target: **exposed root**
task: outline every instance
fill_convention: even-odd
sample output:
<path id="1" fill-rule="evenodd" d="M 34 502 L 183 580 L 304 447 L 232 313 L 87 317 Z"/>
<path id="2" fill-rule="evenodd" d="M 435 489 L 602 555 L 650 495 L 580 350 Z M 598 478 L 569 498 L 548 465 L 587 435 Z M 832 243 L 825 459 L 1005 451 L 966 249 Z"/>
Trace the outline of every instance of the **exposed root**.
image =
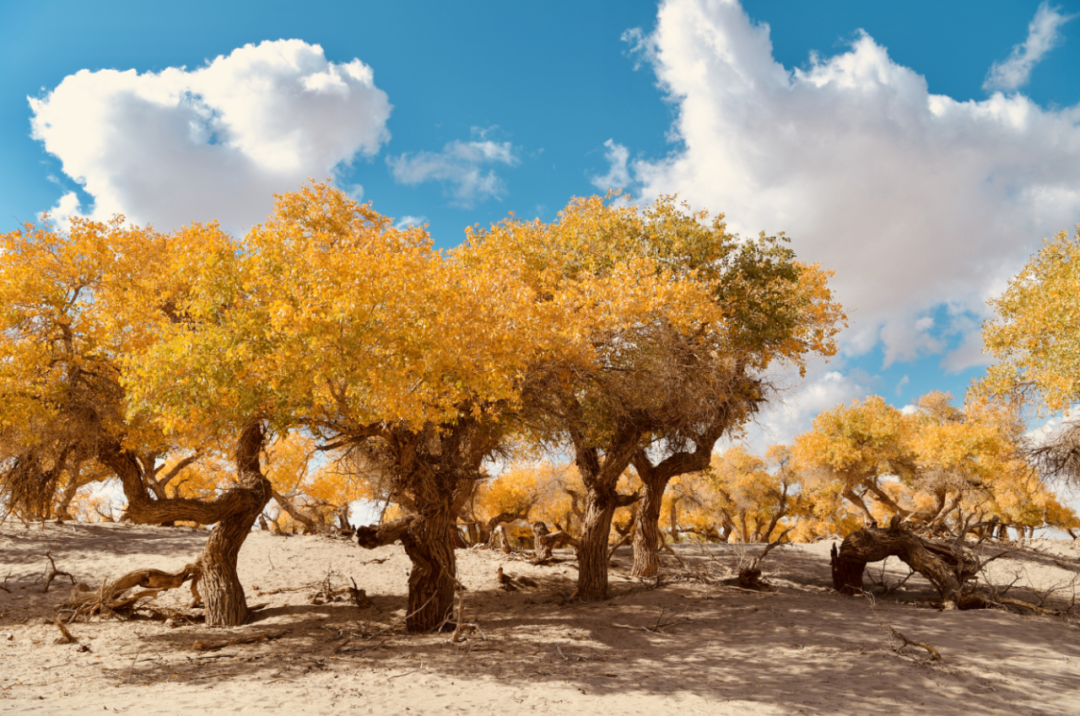
<path id="1" fill-rule="evenodd" d="M 942 660 L 940 653 L 932 646 L 924 642 L 912 640 L 894 628 L 889 625 L 889 631 L 894 638 L 902 642 L 902 645 L 895 650 L 898 651 L 908 646 L 913 646 L 925 649 L 928 653 L 931 660 L 940 661 Z"/>

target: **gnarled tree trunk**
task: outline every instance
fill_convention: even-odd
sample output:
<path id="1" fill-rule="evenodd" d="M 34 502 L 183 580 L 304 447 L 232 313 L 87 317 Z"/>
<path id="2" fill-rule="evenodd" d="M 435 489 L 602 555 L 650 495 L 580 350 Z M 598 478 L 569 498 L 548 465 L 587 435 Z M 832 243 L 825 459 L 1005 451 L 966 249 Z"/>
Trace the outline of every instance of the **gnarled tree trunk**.
<path id="1" fill-rule="evenodd" d="M 259 461 L 265 437 L 261 423 L 251 422 L 242 430 L 235 454 L 237 484 L 213 500 L 173 499 L 153 500 L 148 496 L 137 457 L 118 444 L 102 444 L 98 458 L 115 471 L 121 479 L 128 502 L 126 517 L 137 524 L 157 524 L 179 520 L 215 525 L 197 564 L 199 569 L 199 590 L 205 602 L 207 625 L 234 626 L 244 623 L 248 616 L 244 592 L 236 571 L 238 553 L 249 532 L 271 496 L 271 485 L 261 472 Z"/>
<path id="2" fill-rule="evenodd" d="M 613 514 L 618 504 L 614 492 L 606 494 L 591 490 L 586 493 L 582 531 L 579 539 L 578 556 L 579 573 L 577 586 L 573 598 L 585 600 L 602 600 L 607 598 L 608 582 L 608 542 Z"/>
<path id="3" fill-rule="evenodd" d="M 435 630 L 448 623 L 453 609 L 456 584 L 456 560 L 451 532 L 455 529 L 453 519 L 447 512 L 420 518 L 414 521 L 411 529 L 402 536 L 402 543 L 413 565 L 409 578 L 409 592 L 406 628 L 408 632 L 426 632 Z"/>
<path id="4" fill-rule="evenodd" d="M 834 588 L 844 594 L 856 594 L 862 591 L 862 577 L 867 563 L 882 561 L 891 556 L 897 557 L 929 580 L 938 591 L 946 607 L 954 607 L 959 603 L 964 582 L 975 574 L 977 566 L 974 560 L 963 554 L 962 547 L 934 543 L 920 538 L 903 527 L 895 516 L 888 528 L 865 527 L 846 537 L 838 552 L 833 545 L 831 560 Z"/>
<path id="5" fill-rule="evenodd" d="M 408 581 L 409 591 L 406 618 L 406 629 L 410 632 L 429 632 L 448 624 L 453 607 L 456 584 L 456 560 L 453 543 L 453 532 L 456 528 L 448 504 L 445 509 L 425 516 L 414 514 L 377 526 L 362 526 L 355 529 L 360 547 L 371 549 L 388 544 L 400 539 L 412 563 L 412 568 Z"/>

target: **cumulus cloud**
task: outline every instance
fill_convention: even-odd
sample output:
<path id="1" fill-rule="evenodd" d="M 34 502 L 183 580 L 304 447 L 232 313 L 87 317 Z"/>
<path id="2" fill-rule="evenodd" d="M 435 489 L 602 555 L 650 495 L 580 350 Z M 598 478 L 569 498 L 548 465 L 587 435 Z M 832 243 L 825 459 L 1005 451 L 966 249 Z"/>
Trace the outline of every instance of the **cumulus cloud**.
<path id="1" fill-rule="evenodd" d="M 612 189 L 621 189 L 630 185 L 631 178 L 628 166 L 629 152 L 626 147 L 609 139 L 604 144 L 606 149 L 605 158 L 609 164 L 609 172 L 602 176 L 595 176 L 590 179 L 591 183 L 600 190 L 605 191 Z"/>
<path id="2" fill-rule="evenodd" d="M 828 59 L 812 55 L 804 68 L 787 69 L 774 59 L 767 25 L 753 22 L 735 0 L 666 0 L 659 10 L 658 24 L 642 50 L 678 111 L 671 133 L 679 145 L 664 159 L 631 161 L 629 167 L 644 198 L 674 192 L 695 205 L 726 213 L 730 227 L 744 234 L 788 232 L 800 257 L 836 270 L 833 286 L 849 313 L 852 327 L 844 336 L 844 353 L 858 355 L 884 341 L 887 360 L 900 361 L 947 349 L 940 336 L 951 329 L 948 321 L 981 316 L 988 293 L 1017 271 L 1041 239 L 1075 223 L 1080 215 L 1080 107 L 1046 111 L 1020 94 L 963 102 L 929 92 L 923 76 L 898 64 L 870 36 L 860 32 L 848 50 Z M 940 324 L 919 323 L 944 303 L 951 308 Z"/>
<path id="3" fill-rule="evenodd" d="M 385 126 L 391 109 L 386 93 L 374 86 L 373 70 L 358 59 L 343 64 L 328 61 L 321 47 L 296 40 L 279 40 L 244 46 L 197 69 L 169 68 L 159 73 L 114 70 L 82 71 L 69 76 L 44 97 L 31 98 L 33 136 L 61 160 L 64 173 L 82 185 L 95 201 L 88 214 L 101 219 L 120 212 L 136 223 L 151 222 L 164 230 L 192 221 L 218 220 L 233 230 L 262 220 L 272 206 L 272 193 L 292 190 L 309 177 L 324 178 L 358 155 L 373 155 L 389 137 Z M 56 213 L 74 214 L 78 201 L 73 193 L 59 200 Z"/>
<path id="4" fill-rule="evenodd" d="M 1010 55 L 1004 62 L 994 63 L 989 72 L 983 86 L 986 90 L 1015 90 L 1027 83 L 1033 68 L 1043 57 L 1060 42 L 1059 28 L 1076 15 L 1065 16 L 1061 14 L 1058 8 L 1052 8 L 1045 0 L 1039 6 L 1028 28 L 1028 35 L 1024 43 L 1014 46 Z"/>
<path id="5" fill-rule="evenodd" d="M 469 141 L 456 140 L 446 144 L 441 152 L 425 152 L 407 153 L 387 159 L 393 178 L 399 183 L 414 185 L 430 181 L 438 181 L 446 187 L 455 204 L 468 208 L 478 201 L 501 197 L 505 192 L 505 185 L 493 168 L 483 169 L 491 165 L 515 166 L 519 161 L 511 142 L 496 142 L 487 138 L 494 128 L 485 129 L 473 128 L 473 139 Z"/>

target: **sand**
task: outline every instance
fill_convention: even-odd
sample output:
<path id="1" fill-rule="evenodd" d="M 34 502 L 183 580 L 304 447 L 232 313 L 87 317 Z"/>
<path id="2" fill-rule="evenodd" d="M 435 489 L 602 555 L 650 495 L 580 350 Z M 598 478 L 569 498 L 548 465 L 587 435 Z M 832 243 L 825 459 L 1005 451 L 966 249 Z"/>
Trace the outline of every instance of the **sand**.
<path id="1" fill-rule="evenodd" d="M 65 577 L 41 594 L 49 549 L 59 568 L 92 586 L 136 568 L 178 569 L 199 553 L 206 531 L 106 524 L 14 525 L 0 529 L 0 601 L 0 713 L 279 714 L 425 714 L 431 713 L 644 714 L 1080 714 L 1080 630 L 1068 619 L 994 611 L 941 612 L 931 607 L 929 585 L 918 576 L 890 595 L 874 598 L 837 596 L 829 587 L 828 543 L 783 547 L 770 553 L 765 576 L 779 591 L 763 594 L 692 581 L 639 582 L 626 576 L 630 550 L 620 549 L 612 576 L 612 600 L 590 604 L 566 604 L 576 573 L 571 561 L 541 568 L 487 549 L 457 552 L 467 618 L 478 623 L 484 634 L 454 645 L 446 634 L 413 636 L 402 631 L 408 561 L 399 545 L 367 551 L 344 539 L 252 533 L 240 555 L 239 573 L 251 604 L 267 603 L 250 624 L 231 630 L 196 625 L 171 627 L 155 620 L 101 620 L 70 625 L 77 644 L 58 644 L 52 616 L 71 588 Z M 1071 583 L 1080 571 L 1079 551 L 1069 542 L 1033 541 L 993 564 L 993 580 L 1018 583 L 1011 595 L 1033 597 L 1031 590 Z M 761 547 L 678 545 L 676 551 L 689 567 L 718 573 Z M 335 588 L 355 580 L 371 599 L 363 610 L 346 601 L 312 605 L 312 598 L 328 577 Z M 498 590 L 498 567 L 540 581 L 540 587 L 511 593 Z M 276 639 L 197 652 L 194 643 L 262 634 Z M 900 646 L 886 631 L 890 627 L 938 649 L 943 660 L 931 662 L 923 649 Z M 159 596 L 159 606 L 182 608 L 189 596 L 185 588 Z M 908 572 L 892 561 L 885 576 L 896 583 Z M 669 576 L 677 564 L 665 555 Z"/>

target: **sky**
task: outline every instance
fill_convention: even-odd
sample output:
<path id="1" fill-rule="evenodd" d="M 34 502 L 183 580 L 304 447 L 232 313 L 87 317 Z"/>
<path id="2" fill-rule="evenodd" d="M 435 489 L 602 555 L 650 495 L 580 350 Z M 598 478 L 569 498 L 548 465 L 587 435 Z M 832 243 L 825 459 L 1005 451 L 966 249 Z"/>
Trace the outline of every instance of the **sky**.
<path id="1" fill-rule="evenodd" d="M 1080 1 L 858 2 L 851 0 L 690 0 L 594 2 L 323 2 L 315 6 L 275 2 L 0 2 L 0 231 L 12 231 L 47 210 L 61 224 L 75 214 L 107 218 L 117 213 L 162 230 L 212 218 L 241 233 L 268 214 L 274 193 L 290 191 L 308 178 L 327 179 L 400 223 L 426 223 L 439 247 L 460 243 L 464 227 L 516 216 L 552 221 L 571 198 L 621 188 L 643 201 L 673 192 L 693 206 L 725 214 L 731 228 L 744 235 L 785 232 L 800 258 L 836 271 L 832 284 L 850 318 L 837 357 L 814 365 L 805 379 L 779 375 L 782 392 L 747 435 L 757 449 L 807 429 L 818 411 L 878 393 L 900 408 L 931 389 L 961 395 L 989 362 L 981 352 L 980 325 L 991 313 L 987 305 L 1046 238 L 1080 221 Z"/>

